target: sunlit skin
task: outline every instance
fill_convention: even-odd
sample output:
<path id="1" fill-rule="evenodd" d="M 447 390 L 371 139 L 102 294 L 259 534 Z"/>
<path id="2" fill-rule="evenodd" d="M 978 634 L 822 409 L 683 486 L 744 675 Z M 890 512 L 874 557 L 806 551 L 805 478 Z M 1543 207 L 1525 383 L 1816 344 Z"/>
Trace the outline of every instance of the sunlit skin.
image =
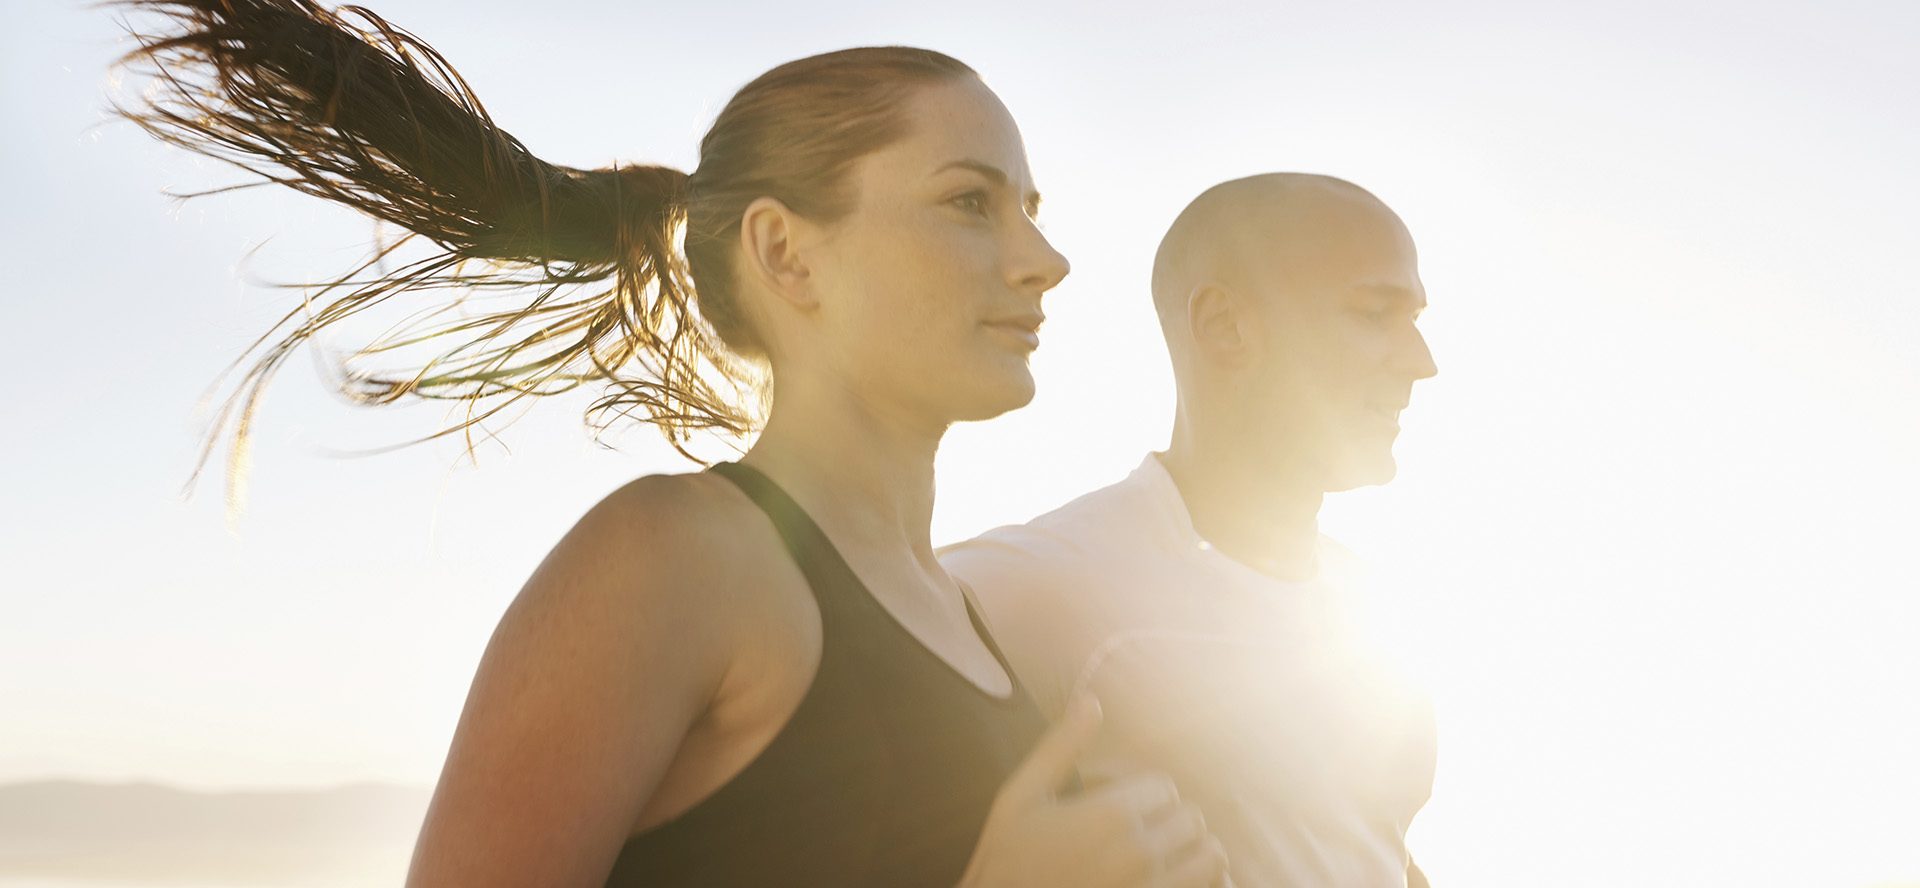
<path id="1" fill-rule="evenodd" d="M 644 477 L 596 505 L 548 556 L 503 619 L 478 671 L 419 843 L 409 881 L 414 885 L 598 885 L 625 839 L 687 812 L 739 773 L 776 737 L 811 686 L 822 651 L 820 616 L 809 586 L 758 507 L 724 477 L 694 473 Z M 744 460 L 776 480 L 807 510 L 882 606 L 936 655 L 988 693 L 1004 697 L 1013 685 L 971 626 L 960 590 L 935 560 L 929 536 L 935 450 L 950 423 L 1001 414 L 1029 402 L 1042 296 L 1069 272 L 1033 222 L 1038 200 L 1017 128 L 996 97 L 975 80 L 917 89 L 907 103 L 908 136 L 853 163 L 852 210 L 832 222 L 807 219 L 772 198 L 757 199 L 743 214 L 736 268 L 740 299 L 765 346 L 775 385 L 769 423 Z M 1065 717 L 1000 789 L 962 885 L 1216 885 L 1226 864 L 1217 844 L 1164 776 L 1142 775 L 1097 796 L 1065 801 L 1053 796 L 1096 733 L 1097 709 Z"/>
<path id="2" fill-rule="evenodd" d="M 943 433 L 955 421 L 989 418 L 1028 403 L 1035 389 L 1027 361 L 1036 347 L 1042 295 L 1068 273 L 1068 263 L 1041 235 L 1031 215 L 1039 203 L 1016 126 L 996 97 L 976 81 L 929 88 L 911 107 L 915 136 L 860 160 L 850 178 L 858 203 L 851 214 L 827 226 L 811 222 L 767 198 L 750 206 L 743 221 L 742 277 L 757 284 L 749 312 L 766 337 L 777 390 L 767 427 L 744 461 L 782 481 L 832 537 L 869 586 L 916 635 L 991 691 L 1006 692 L 1010 681 L 973 637 L 958 591 L 933 555 L 929 529 L 933 504 L 933 456 Z"/>
<path id="3" fill-rule="evenodd" d="M 1301 174 L 1268 174 L 1224 183 L 1203 194 L 1175 221 L 1156 257 L 1153 291 L 1175 367 L 1179 396 L 1176 424 L 1164 461 L 1182 491 L 1197 531 L 1223 552 L 1277 576 L 1293 579 L 1313 573 L 1317 517 L 1325 493 L 1389 482 L 1397 469 L 1391 450 L 1415 382 L 1435 375 L 1437 368 L 1416 323 L 1427 302 L 1412 237 L 1397 216 L 1375 197 L 1343 180 Z"/>
<path id="4" fill-rule="evenodd" d="M 1034 227 L 1040 201 L 1014 123 L 994 96 L 977 83 L 941 86 L 939 100 L 915 104 L 915 125 L 945 140 L 913 140 L 868 158 L 853 172 L 853 185 L 864 198 L 855 214 L 824 228 L 792 220 L 794 248 L 808 263 L 804 279 L 769 271 L 762 278 L 784 312 L 760 314 L 774 326 L 776 373 L 835 382 L 842 388 L 861 391 L 871 410 L 935 432 L 951 421 L 986 419 L 1024 405 L 1033 398 L 1034 384 L 1026 359 L 1038 345 L 1042 293 L 1066 275 L 1069 266 Z M 761 225 L 771 220 L 749 214 L 750 242 Z"/>

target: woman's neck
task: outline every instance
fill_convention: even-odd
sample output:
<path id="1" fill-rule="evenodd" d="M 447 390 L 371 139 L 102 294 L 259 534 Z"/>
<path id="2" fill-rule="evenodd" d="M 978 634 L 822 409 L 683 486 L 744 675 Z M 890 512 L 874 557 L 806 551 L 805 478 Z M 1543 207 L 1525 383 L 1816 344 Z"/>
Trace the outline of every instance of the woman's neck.
<path id="1" fill-rule="evenodd" d="M 909 550 L 922 565 L 938 570 L 929 534 L 934 498 L 934 458 L 946 427 L 876 403 L 846 388 L 797 384 L 777 389 L 767 425 L 742 461 L 772 476 L 815 520 L 833 531 L 838 546 Z"/>

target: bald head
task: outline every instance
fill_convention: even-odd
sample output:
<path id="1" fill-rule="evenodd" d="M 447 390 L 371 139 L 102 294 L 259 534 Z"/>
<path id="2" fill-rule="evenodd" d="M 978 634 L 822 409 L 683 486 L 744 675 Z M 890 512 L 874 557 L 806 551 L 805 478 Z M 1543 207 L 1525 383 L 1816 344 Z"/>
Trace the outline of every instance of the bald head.
<path id="1" fill-rule="evenodd" d="M 1329 176 L 1299 173 L 1268 173 L 1224 182 L 1203 192 L 1182 211 L 1165 235 L 1156 254 L 1152 277 L 1153 297 L 1176 362 L 1187 336 L 1189 299 L 1207 286 L 1229 289 L 1249 298 L 1279 298 L 1307 267 L 1326 260 L 1332 244 L 1350 238 L 1358 229 L 1387 227 L 1404 231 L 1398 218 L 1385 204 L 1357 185 Z"/>
<path id="2" fill-rule="evenodd" d="M 1427 302 L 1412 238 L 1396 215 L 1372 194 L 1348 182 L 1319 175 L 1277 173 L 1229 181 L 1203 192 L 1175 219 L 1156 256 L 1152 287 L 1174 368 L 1179 399 L 1175 435 L 1197 453 L 1241 453 L 1264 472 L 1286 475 L 1315 490 L 1329 491 L 1382 482 L 1393 475 L 1391 445 L 1415 381 L 1434 375 L 1434 363 L 1416 323 Z"/>

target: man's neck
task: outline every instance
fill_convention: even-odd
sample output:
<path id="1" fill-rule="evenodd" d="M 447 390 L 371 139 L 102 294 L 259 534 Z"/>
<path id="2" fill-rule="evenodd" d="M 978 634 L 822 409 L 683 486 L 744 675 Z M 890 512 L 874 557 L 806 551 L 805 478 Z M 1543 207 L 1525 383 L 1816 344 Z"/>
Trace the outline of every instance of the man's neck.
<path id="1" fill-rule="evenodd" d="M 1313 485 L 1274 468 L 1270 457 L 1257 460 L 1233 447 L 1206 446 L 1199 435 L 1187 434 L 1178 426 L 1168 451 L 1157 455 L 1178 488 L 1196 533 L 1216 550 L 1256 570 L 1279 579 L 1294 581 L 1312 578 L 1317 572 L 1318 531 L 1317 516 L 1325 495 Z"/>

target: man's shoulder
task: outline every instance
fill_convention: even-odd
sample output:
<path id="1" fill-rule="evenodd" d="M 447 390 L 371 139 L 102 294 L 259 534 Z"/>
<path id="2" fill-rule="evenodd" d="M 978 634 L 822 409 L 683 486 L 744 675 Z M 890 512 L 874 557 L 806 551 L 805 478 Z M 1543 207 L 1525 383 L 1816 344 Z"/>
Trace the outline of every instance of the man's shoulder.
<path id="1" fill-rule="evenodd" d="M 1109 550 L 1135 548 L 1141 542 L 1146 504 L 1125 479 L 1077 497 L 1022 524 L 999 526 L 968 540 L 942 547 L 939 551 L 943 563 L 972 565 L 987 561 L 1000 562 L 1019 569 L 1047 573 L 1066 572 L 1098 565 Z"/>
<path id="2" fill-rule="evenodd" d="M 1088 653 L 1110 634 L 1138 577 L 1137 560 L 1151 552 L 1151 517 L 1139 513 L 1153 504 L 1123 481 L 1084 494 L 1023 524 L 997 527 L 966 541 L 941 548 L 938 553 L 944 567 L 970 588 L 996 641 L 1003 647 L 1019 676 L 1047 712 L 1058 712 Z"/>

